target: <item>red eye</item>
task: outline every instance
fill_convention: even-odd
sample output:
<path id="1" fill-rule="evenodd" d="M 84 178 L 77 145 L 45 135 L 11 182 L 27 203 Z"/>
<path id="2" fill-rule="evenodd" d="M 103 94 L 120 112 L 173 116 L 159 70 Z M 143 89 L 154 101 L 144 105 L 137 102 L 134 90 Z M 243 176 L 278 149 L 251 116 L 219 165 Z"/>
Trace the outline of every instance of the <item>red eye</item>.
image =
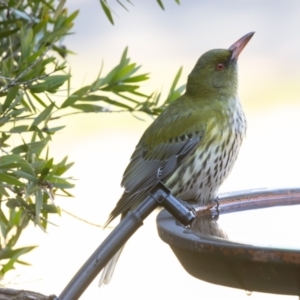
<path id="1" fill-rule="evenodd" d="M 220 71 L 224 69 L 225 67 L 224 63 L 218 63 L 216 66 L 216 70 Z"/>

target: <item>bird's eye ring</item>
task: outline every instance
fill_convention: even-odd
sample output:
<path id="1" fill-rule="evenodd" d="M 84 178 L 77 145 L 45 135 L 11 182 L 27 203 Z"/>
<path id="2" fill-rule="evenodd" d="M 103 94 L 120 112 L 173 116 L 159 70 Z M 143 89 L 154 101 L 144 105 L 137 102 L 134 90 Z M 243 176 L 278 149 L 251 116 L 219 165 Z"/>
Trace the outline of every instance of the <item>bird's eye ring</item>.
<path id="1" fill-rule="evenodd" d="M 220 71 L 224 69 L 225 66 L 224 63 L 218 63 L 216 66 L 216 70 Z"/>

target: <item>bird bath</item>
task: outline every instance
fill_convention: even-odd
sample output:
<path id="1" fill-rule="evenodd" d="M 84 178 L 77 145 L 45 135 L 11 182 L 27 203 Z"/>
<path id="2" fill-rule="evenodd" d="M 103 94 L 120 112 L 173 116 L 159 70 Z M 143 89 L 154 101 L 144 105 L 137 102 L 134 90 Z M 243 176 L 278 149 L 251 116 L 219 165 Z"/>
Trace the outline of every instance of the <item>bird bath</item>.
<path id="1" fill-rule="evenodd" d="M 264 189 L 224 194 L 219 197 L 219 212 L 217 221 L 215 208 L 209 207 L 202 209 L 197 208 L 197 218 L 190 227 L 183 226 L 164 210 L 160 212 L 157 218 L 157 225 L 159 236 L 164 242 L 168 243 L 184 268 L 188 273 L 197 278 L 211 283 L 252 291 L 291 295 L 300 295 L 300 237 L 299 233 L 300 223 L 300 188 L 282 189 L 272 190 Z"/>

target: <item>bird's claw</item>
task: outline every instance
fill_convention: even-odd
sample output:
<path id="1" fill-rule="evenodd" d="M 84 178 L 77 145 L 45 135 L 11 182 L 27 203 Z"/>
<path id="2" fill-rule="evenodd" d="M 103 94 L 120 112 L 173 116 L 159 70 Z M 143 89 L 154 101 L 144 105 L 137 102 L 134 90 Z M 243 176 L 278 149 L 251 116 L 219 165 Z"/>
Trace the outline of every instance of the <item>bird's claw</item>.
<path id="1" fill-rule="evenodd" d="M 214 200 L 213 198 L 213 202 L 216 203 L 216 204 L 211 211 L 212 213 L 212 219 L 217 220 L 218 220 L 220 212 L 219 206 L 220 207 L 219 199 L 217 196 Z"/>

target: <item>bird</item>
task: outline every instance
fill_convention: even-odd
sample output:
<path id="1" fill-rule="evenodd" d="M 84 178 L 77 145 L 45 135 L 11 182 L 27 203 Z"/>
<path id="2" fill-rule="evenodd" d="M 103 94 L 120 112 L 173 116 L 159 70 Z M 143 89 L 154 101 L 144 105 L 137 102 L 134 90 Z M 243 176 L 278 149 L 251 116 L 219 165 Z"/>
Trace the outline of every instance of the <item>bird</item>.
<path id="1" fill-rule="evenodd" d="M 241 145 L 246 133 L 247 124 L 244 112 L 238 96 L 238 70 L 237 63 L 239 55 L 255 33 L 251 32 L 242 37 L 227 49 L 213 49 L 203 54 L 198 60 L 194 68 L 188 76 L 185 93 L 168 105 L 146 130 L 140 139 L 125 170 L 121 184 L 124 188 L 124 192 L 109 216 L 106 225 L 107 225 L 118 216 L 124 217 L 128 211 L 132 210 L 146 198 L 150 190 L 161 180 L 171 191 L 174 196 L 184 201 L 196 201 L 198 205 L 207 205 L 216 199 L 219 188 L 232 169 L 238 155 Z M 123 247 L 107 265 L 102 272 L 99 285 L 106 284 L 110 281 L 117 261 L 121 253 Z"/>

